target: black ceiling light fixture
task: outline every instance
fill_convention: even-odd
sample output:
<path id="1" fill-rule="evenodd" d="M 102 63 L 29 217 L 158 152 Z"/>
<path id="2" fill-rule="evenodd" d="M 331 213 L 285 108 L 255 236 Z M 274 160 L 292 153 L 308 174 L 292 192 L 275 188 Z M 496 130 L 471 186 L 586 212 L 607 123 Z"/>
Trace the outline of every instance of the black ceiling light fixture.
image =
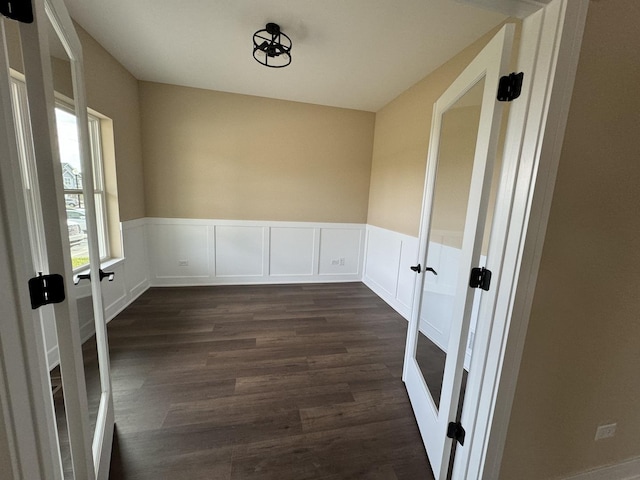
<path id="1" fill-rule="evenodd" d="M 261 64 L 273 68 L 280 68 L 288 66 L 291 62 L 291 53 L 292 44 L 291 40 L 286 34 L 282 33 L 278 24 L 272 23 L 267 23 L 265 28 L 254 33 L 253 38 L 253 57 Z"/>

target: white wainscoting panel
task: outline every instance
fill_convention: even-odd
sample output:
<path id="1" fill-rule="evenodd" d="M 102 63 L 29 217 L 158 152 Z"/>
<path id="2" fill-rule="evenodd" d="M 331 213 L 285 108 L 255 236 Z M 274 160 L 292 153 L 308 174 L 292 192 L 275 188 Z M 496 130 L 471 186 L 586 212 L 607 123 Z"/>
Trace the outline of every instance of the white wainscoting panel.
<path id="1" fill-rule="evenodd" d="M 147 218 L 149 263 L 151 267 L 151 284 L 155 286 L 237 284 L 294 283 L 361 281 L 362 275 L 365 225 L 303 222 L 249 221 L 231 220 Z M 188 266 L 179 266 L 184 260 L 188 260 Z"/>
<path id="2" fill-rule="evenodd" d="M 339 229 L 333 228 L 331 229 L 321 229 L 320 246 L 319 275 L 359 276 L 361 270 L 361 266 L 364 237 L 364 228 L 355 228 L 351 229 L 345 228 Z"/>
<path id="3" fill-rule="evenodd" d="M 413 297 L 415 282 L 417 278 L 416 273 L 409 268 L 416 264 L 418 252 L 418 238 L 408 236 L 401 241 L 401 246 L 400 261 L 398 267 L 398 278 L 395 298 L 400 305 L 409 312 L 411 312 L 413 301 Z"/>
<path id="4" fill-rule="evenodd" d="M 230 277 L 262 277 L 265 272 L 265 227 L 257 226 L 215 226 L 215 276 L 219 278 Z"/>
<path id="5" fill-rule="evenodd" d="M 363 282 L 391 306 L 408 320 L 410 318 L 413 299 L 413 291 L 417 275 L 410 270 L 411 266 L 417 263 L 418 247 L 418 238 L 367 224 L 367 235 Z"/>
<path id="6" fill-rule="evenodd" d="M 153 223 L 148 226 L 147 235 L 151 269 L 155 278 L 177 279 L 209 277 L 209 255 L 213 248 L 209 244 L 208 226 L 195 224 L 190 225 L 163 223 Z"/>
<path id="7" fill-rule="evenodd" d="M 372 226 L 367 226 L 367 237 L 365 263 L 365 273 L 364 277 L 365 283 L 374 285 L 376 293 L 384 292 L 383 298 L 388 302 L 395 301 L 402 246 L 402 237 L 395 232 Z"/>
<path id="8" fill-rule="evenodd" d="M 271 276 L 294 276 L 299 275 L 310 276 L 314 274 L 314 266 L 316 262 L 316 251 L 317 243 L 315 240 L 315 229 L 311 228 L 286 228 L 272 227 L 270 230 L 270 267 L 269 271 Z"/>
<path id="9" fill-rule="evenodd" d="M 147 250 L 147 237 L 146 218 L 122 223 L 122 234 L 123 250 L 125 258 L 123 270 L 125 290 L 127 293 L 127 302 L 131 301 L 131 297 L 135 298 L 148 289 L 149 285 L 149 268 Z"/>

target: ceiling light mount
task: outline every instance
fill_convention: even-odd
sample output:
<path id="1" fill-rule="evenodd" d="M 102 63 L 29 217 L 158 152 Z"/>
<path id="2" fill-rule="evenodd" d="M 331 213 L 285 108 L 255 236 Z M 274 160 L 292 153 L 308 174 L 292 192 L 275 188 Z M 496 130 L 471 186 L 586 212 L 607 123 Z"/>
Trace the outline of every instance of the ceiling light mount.
<path id="1" fill-rule="evenodd" d="M 279 24 L 273 23 L 267 23 L 266 28 L 258 31 L 253 34 L 253 57 L 262 65 L 272 68 L 282 68 L 288 66 L 291 62 L 291 53 L 292 43 L 290 37 L 281 32 Z"/>

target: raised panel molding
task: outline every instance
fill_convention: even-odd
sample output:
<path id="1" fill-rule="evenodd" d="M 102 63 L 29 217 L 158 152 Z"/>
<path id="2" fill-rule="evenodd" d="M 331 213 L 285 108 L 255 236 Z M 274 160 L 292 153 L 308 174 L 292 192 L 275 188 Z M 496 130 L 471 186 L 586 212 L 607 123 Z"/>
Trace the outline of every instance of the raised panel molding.
<path id="1" fill-rule="evenodd" d="M 303 228 L 290 227 L 292 228 L 272 227 L 270 230 L 270 261 L 269 272 L 271 276 L 284 276 L 299 275 L 310 276 L 314 274 L 314 264 L 317 260 L 316 249 L 318 247 L 315 234 L 317 229 L 307 227 Z"/>
<path id="2" fill-rule="evenodd" d="M 215 276 L 219 278 L 232 277 L 260 277 L 264 275 L 265 271 L 264 267 L 266 246 L 265 245 L 265 228 L 258 226 L 215 226 Z"/>
<path id="3" fill-rule="evenodd" d="M 148 235 L 147 240 L 150 257 L 149 264 L 155 278 L 180 279 L 209 277 L 209 254 L 211 250 L 209 243 L 208 226 L 200 224 L 183 225 L 177 224 L 157 224 L 153 223 L 148 226 Z"/>
<path id="4" fill-rule="evenodd" d="M 151 272 L 150 281 L 151 286 L 286 283 L 338 282 L 360 281 L 362 277 L 364 250 L 365 225 L 357 224 L 193 219 L 147 218 L 148 252 Z M 179 269 L 178 261 L 188 259 L 189 265 L 185 267 L 196 269 L 196 273 L 190 275 L 186 268 Z"/>
<path id="5" fill-rule="evenodd" d="M 418 238 L 371 225 L 367 225 L 366 230 L 365 264 L 363 282 L 406 319 L 410 319 L 413 300 L 413 292 L 417 275 L 409 269 L 416 263 L 418 254 Z"/>
<path id="6" fill-rule="evenodd" d="M 330 275 L 350 276 L 359 275 L 361 271 L 362 247 L 364 241 L 363 228 L 325 228 L 320 230 L 320 244 L 319 275 L 323 276 Z"/>

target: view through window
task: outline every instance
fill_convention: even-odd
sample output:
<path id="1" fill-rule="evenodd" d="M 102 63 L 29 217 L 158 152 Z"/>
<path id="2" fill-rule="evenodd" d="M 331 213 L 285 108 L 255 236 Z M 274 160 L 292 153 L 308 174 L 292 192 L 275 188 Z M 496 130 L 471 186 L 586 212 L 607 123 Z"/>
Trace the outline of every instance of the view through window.
<path id="1" fill-rule="evenodd" d="M 63 106 L 57 106 L 56 111 L 56 121 L 67 217 L 67 225 L 71 250 L 72 265 L 74 270 L 81 268 L 89 264 L 86 210 L 85 200 L 82 188 L 83 182 L 83 171 L 80 156 L 80 150 L 76 115 L 71 110 Z M 98 240 L 101 259 L 108 257 L 105 223 L 106 219 L 105 210 L 103 170 L 100 152 L 100 120 L 96 117 L 89 115 L 89 132 L 94 174 L 94 185 L 98 231 Z"/>

